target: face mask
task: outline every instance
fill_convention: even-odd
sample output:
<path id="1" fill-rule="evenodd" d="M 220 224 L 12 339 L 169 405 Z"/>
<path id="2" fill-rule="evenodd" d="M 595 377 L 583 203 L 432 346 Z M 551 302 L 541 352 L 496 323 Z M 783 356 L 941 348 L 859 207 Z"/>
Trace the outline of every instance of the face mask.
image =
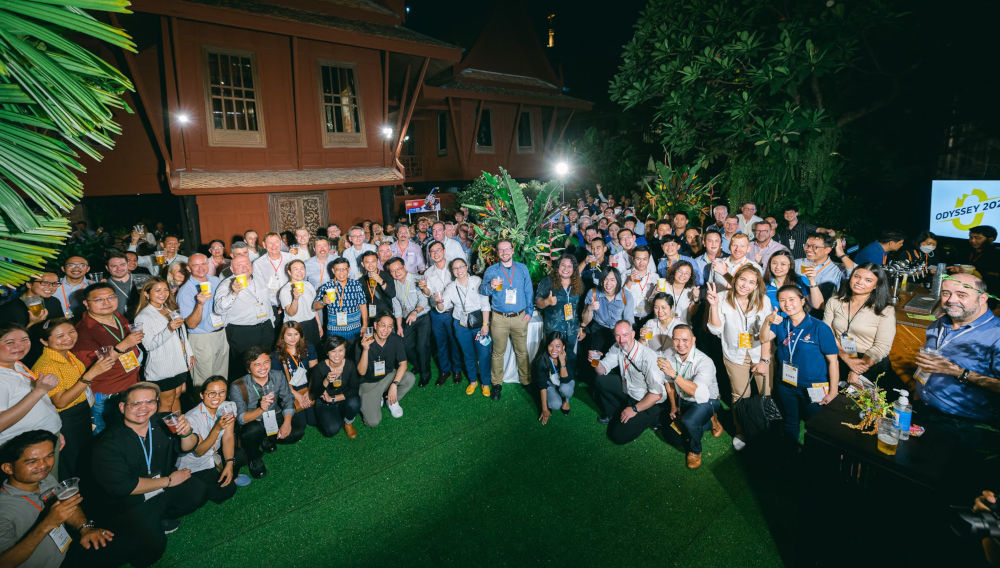
<path id="1" fill-rule="evenodd" d="M 617 207 L 615 208 L 614 209 L 614 213 L 617 215 L 621 213 L 621 208 Z"/>
<path id="2" fill-rule="evenodd" d="M 921 245 L 919 248 L 922 253 L 928 254 L 932 253 L 935 249 L 936 247 L 933 245 Z"/>

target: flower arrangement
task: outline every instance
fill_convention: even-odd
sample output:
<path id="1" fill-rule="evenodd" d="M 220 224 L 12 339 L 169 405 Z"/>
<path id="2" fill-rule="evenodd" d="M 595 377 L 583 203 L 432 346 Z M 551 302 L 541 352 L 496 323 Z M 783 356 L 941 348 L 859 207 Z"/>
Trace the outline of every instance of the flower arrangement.
<path id="1" fill-rule="evenodd" d="M 563 188 L 558 182 L 520 184 L 511 177 L 505 169 L 501 168 L 498 177 L 484 171 L 482 178 L 489 187 L 490 196 L 482 206 L 463 201 L 476 218 L 474 228 L 476 236 L 473 246 L 478 252 L 477 271 L 496 261 L 495 246 L 500 239 L 510 239 L 514 245 L 514 259 L 526 265 L 534 281 L 541 279 L 548 272 L 552 257 L 561 251 L 565 236 L 561 225 L 552 222 L 561 212 L 561 203 L 558 198 Z M 539 188 L 536 198 L 530 201 L 526 194 L 525 189 Z"/>
<path id="2" fill-rule="evenodd" d="M 654 162 L 650 158 L 649 169 L 653 174 L 645 179 L 646 191 L 646 198 L 650 204 L 645 209 L 648 215 L 662 219 L 666 214 L 679 211 L 685 212 L 693 224 L 701 225 L 711 214 L 712 203 L 715 199 L 715 183 L 719 176 L 713 177 L 707 180 L 699 176 L 699 172 L 708 162 L 699 159 L 694 165 L 683 168 L 675 168 L 668 154 L 663 162 Z"/>
<path id="3" fill-rule="evenodd" d="M 880 420 L 891 417 L 894 408 L 886 399 L 887 391 L 877 386 L 878 381 L 885 373 L 881 373 L 876 379 L 874 384 L 870 387 L 851 387 L 846 390 L 844 395 L 854 402 L 861 414 L 861 420 L 858 424 L 842 423 L 844 425 L 870 435 L 876 434 Z"/>

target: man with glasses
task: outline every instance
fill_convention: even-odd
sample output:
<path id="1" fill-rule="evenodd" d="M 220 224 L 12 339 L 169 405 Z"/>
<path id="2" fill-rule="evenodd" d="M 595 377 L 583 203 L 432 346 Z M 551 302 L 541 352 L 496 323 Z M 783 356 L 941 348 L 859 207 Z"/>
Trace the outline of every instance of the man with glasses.
<path id="1" fill-rule="evenodd" d="M 411 226 L 405 223 L 400 223 L 397 228 L 397 238 L 396 242 L 392 244 L 390 249 L 393 255 L 402 259 L 408 273 L 418 273 L 423 271 L 426 267 L 422 252 L 419 246 L 411 240 Z"/>
<path id="2" fill-rule="evenodd" d="M 376 247 L 368 243 L 364 243 L 364 230 L 358 226 L 352 226 L 348 232 L 348 239 L 351 245 L 343 251 L 342 257 L 348 261 L 350 270 L 348 277 L 353 280 L 358 278 L 361 274 L 359 259 L 362 254 L 367 251 L 376 252 Z"/>
<path id="3" fill-rule="evenodd" d="M 78 339 L 72 350 L 74 355 L 88 368 L 95 363 L 103 350 L 116 357 L 117 361 L 111 369 L 95 377 L 91 386 L 95 399 L 91 407 L 91 413 L 95 435 L 104 430 L 106 425 L 120 424 L 121 416 L 118 412 L 119 393 L 138 382 L 142 354 L 138 348 L 144 336 L 142 330 L 132 331 L 128 320 L 117 312 L 118 300 L 114 290 L 109 283 L 94 283 L 83 291 L 85 311 L 76 325 Z"/>
<path id="4" fill-rule="evenodd" d="M 168 267 L 176 263 L 185 262 L 189 261 L 187 256 L 178 253 L 180 245 L 179 237 L 173 235 L 165 235 L 160 243 L 163 255 L 162 265 L 156 261 L 157 255 L 147 255 L 138 257 L 138 265 L 146 267 L 152 275 L 160 272 L 162 267 Z M 131 242 L 128 247 L 128 251 L 136 253 L 139 242 L 139 234 L 133 229 Z"/>
<path id="5" fill-rule="evenodd" d="M 89 269 L 89 262 L 82 256 L 69 256 L 62 267 L 64 275 L 54 295 L 60 304 L 62 313 L 68 318 L 73 318 L 74 311 L 78 310 L 80 306 L 80 299 L 74 295 L 91 284 L 85 277 Z"/>
<path id="6" fill-rule="evenodd" d="M 305 261 L 306 275 L 306 280 L 312 285 L 314 289 L 319 289 L 319 287 L 331 278 L 328 268 L 330 262 L 339 256 L 335 252 L 331 254 L 331 244 L 328 238 L 324 237 L 317 237 L 313 244 L 313 249 L 316 254 Z"/>
<path id="7" fill-rule="evenodd" d="M 656 352 L 636 340 L 632 322 L 621 320 L 614 325 L 615 344 L 601 359 L 596 370 L 595 388 L 599 407 L 601 413 L 598 419 L 602 424 L 608 424 L 607 435 L 615 444 L 625 444 L 638 438 L 644 430 L 660 421 L 663 402 L 668 399 L 665 376 L 658 366 Z M 620 369 L 618 373 L 611 372 Z"/>
<path id="8" fill-rule="evenodd" d="M 61 283 L 57 275 L 51 272 L 44 272 L 31 278 L 22 294 L 18 300 L 8 302 L 0 306 L 0 321 L 16 322 L 29 328 L 53 318 L 62 317 L 63 313 L 61 305 L 53 295 Z M 34 359 L 29 363 L 25 361 L 28 366 L 34 363 Z M 28 306 L 38 306 L 30 310 Z M 42 348 L 38 347 L 39 354 Z"/>
<path id="9" fill-rule="evenodd" d="M 251 274 L 252 266 L 248 255 L 234 255 L 231 266 L 233 275 L 221 281 L 213 293 L 213 312 L 226 323 L 225 330 L 227 341 L 229 345 L 229 372 L 228 376 L 231 380 L 245 374 L 243 359 L 248 350 L 255 346 L 265 346 L 269 347 L 273 344 L 275 331 L 273 311 L 269 301 L 267 285 Z"/>
<path id="10" fill-rule="evenodd" d="M 108 276 L 106 282 L 113 287 L 118 298 L 118 304 L 122 309 L 122 313 L 126 315 L 134 314 L 134 310 L 139 301 L 139 290 L 148 278 L 133 277 L 129 271 L 127 260 L 123 254 L 114 253 L 109 256 L 106 265 Z"/>
<path id="11" fill-rule="evenodd" d="M 191 276 L 176 292 L 178 308 L 188 330 L 188 338 L 191 345 L 194 364 L 191 370 L 192 385 L 197 389 L 211 376 L 227 374 L 229 365 L 229 348 L 224 330 L 226 320 L 212 311 L 212 300 L 219 286 L 220 279 L 209 274 L 210 266 L 209 259 L 204 254 L 196 253 L 189 258 L 188 266 Z"/>
<path id="12" fill-rule="evenodd" d="M 842 281 L 846 278 L 847 274 L 843 267 L 831 258 L 830 254 L 836 243 L 834 237 L 824 233 L 814 232 L 809 235 L 804 246 L 805 258 L 795 259 L 795 272 L 815 282 L 819 287 L 825 301 L 829 299 L 838 289 Z"/>
<path id="13" fill-rule="evenodd" d="M 269 303 L 274 314 L 275 320 L 275 327 L 281 327 L 281 311 L 277 297 L 278 290 L 289 282 L 285 268 L 286 264 L 296 258 L 292 255 L 281 250 L 282 243 L 281 236 L 274 232 L 270 232 L 265 235 L 264 242 L 266 253 L 253 261 L 252 270 L 254 280 L 263 285 L 269 299 Z"/>
<path id="14" fill-rule="evenodd" d="M 486 269 L 482 278 L 479 293 L 490 298 L 492 309 L 491 326 L 491 336 L 493 343 L 491 377 L 492 384 L 491 399 L 495 401 L 500 399 L 504 372 L 504 363 L 508 340 L 513 341 L 513 348 L 517 363 L 519 380 L 525 386 L 531 383 L 529 356 L 527 346 L 527 328 L 534 311 L 533 299 L 534 291 L 529 272 L 525 265 L 513 260 L 514 249 L 512 241 L 504 239 L 497 243 L 497 254 L 499 261 Z"/>
<path id="15" fill-rule="evenodd" d="M 767 267 L 770 257 L 776 252 L 780 250 L 789 250 L 785 246 L 772 239 L 773 233 L 773 229 L 767 221 L 760 221 L 755 224 L 753 229 L 754 239 L 751 244 L 748 256 L 755 262 L 762 267 Z"/>
<path id="16" fill-rule="evenodd" d="M 416 381 L 415 376 L 409 371 L 405 346 L 402 339 L 393 333 L 394 321 L 390 315 L 380 315 L 375 322 L 374 336 L 363 337 L 357 349 L 357 369 L 362 382 L 359 388 L 359 394 L 361 401 L 361 412 L 365 426 L 376 427 L 382 420 L 381 406 L 385 402 L 394 418 L 402 418 L 403 410 L 399 402 L 410 390 Z M 393 266 L 402 266 L 402 261 L 392 262 Z"/>
<path id="17" fill-rule="evenodd" d="M 110 427 L 95 443 L 92 454 L 92 467 L 97 497 L 87 500 L 97 506 L 96 520 L 115 534 L 115 540 L 145 543 L 144 549 L 151 563 L 161 557 L 166 545 L 166 535 L 177 530 L 181 524 L 179 518 L 195 511 L 205 503 L 207 487 L 200 479 L 192 477 L 189 469 L 175 469 L 178 453 L 192 451 L 200 441 L 184 416 L 179 416 L 172 432 L 157 412 L 160 389 L 154 383 L 140 382 L 123 391 L 118 406 L 123 416 L 123 423 Z"/>

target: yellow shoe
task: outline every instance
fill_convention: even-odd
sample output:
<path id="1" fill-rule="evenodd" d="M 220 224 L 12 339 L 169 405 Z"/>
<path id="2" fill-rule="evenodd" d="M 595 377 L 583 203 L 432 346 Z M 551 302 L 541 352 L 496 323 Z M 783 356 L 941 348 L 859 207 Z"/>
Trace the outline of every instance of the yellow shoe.
<path id="1" fill-rule="evenodd" d="M 491 395 L 491 389 L 489 385 L 484 384 L 481 389 L 482 395 L 485 397 L 490 397 Z"/>
<path id="2" fill-rule="evenodd" d="M 475 382 L 470 382 L 465 391 L 466 395 L 473 395 L 477 388 L 477 383 Z"/>

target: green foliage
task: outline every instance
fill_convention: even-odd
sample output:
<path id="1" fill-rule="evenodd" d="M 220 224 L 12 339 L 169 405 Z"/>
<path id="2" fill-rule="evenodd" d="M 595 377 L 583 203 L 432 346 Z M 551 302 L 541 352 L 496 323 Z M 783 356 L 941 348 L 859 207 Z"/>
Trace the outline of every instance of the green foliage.
<path id="1" fill-rule="evenodd" d="M 82 34 L 134 52 L 136 47 L 125 32 L 99 21 L 83 10 L 128 13 L 126 0 L 5 0 L 0 6 L 0 206 L 0 256 L 12 260 L 0 269 L 0 283 L 10 285 L 23 283 L 52 257 L 70 229 L 64 217 L 83 196 L 83 187 L 76 174 L 85 169 L 77 159 L 79 152 L 100 160 L 99 148 L 112 149 L 112 135 L 121 133 L 112 116 L 112 110 L 127 108 L 120 96 L 133 85 L 119 71 L 65 36 Z"/>
<path id="2" fill-rule="evenodd" d="M 646 201 L 640 204 L 639 212 L 658 219 L 663 218 L 668 214 L 683 211 L 694 224 L 700 225 L 703 220 L 711 215 L 712 203 L 715 199 L 715 184 L 719 176 L 709 179 L 699 178 L 699 172 L 708 163 L 700 159 L 691 166 L 675 168 L 669 155 L 665 161 L 661 163 L 650 160 L 648 168 L 655 176 L 650 182 L 646 181 Z"/>
<path id="3" fill-rule="evenodd" d="M 645 171 L 641 152 L 623 135 L 602 131 L 590 126 L 575 143 L 572 149 L 576 156 L 573 161 L 582 166 L 577 179 L 583 187 L 593 187 L 597 184 L 602 184 L 602 191 L 605 196 L 622 196 L 629 195 L 638 188 Z"/>
<path id="4" fill-rule="evenodd" d="M 509 175 L 505 169 L 501 168 L 498 177 L 484 171 L 480 179 L 489 187 L 489 196 L 481 205 L 463 200 L 463 204 L 477 217 L 476 234 L 473 246 L 480 253 L 476 271 L 481 271 L 488 265 L 496 262 L 495 246 L 502 239 L 509 239 L 514 245 L 514 259 L 525 264 L 536 282 L 548 272 L 551 255 L 560 252 L 557 242 L 565 236 L 562 231 L 546 224 L 561 209 L 562 184 L 552 181 L 544 184 L 534 180 L 530 183 L 520 184 Z M 534 199 L 527 197 L 531 187 L 539 191 Z"/>
<path id="5" fill-rule="evenodd" d="M 750 199 L 766 204 L 794 203 L 808 214 L 818 211 L 838 193 L 843 165 L 838 149 L 841 129 L 870 110 L 850 110 L 848 97 L 839 87 L 845 75 L 861 67 L 870 55 L 864 39 L 889 25 L 900 16 L 883 0 L 850 3 L 782 2 L 766 0 L 651 0 L 637 22 L 635 35 L 625 47 L 620 68 L 610 87 L 611 98 L 625 109 L 645 113 L 668 154 L 685 163 L 703 156 L 712 171 L 718 171 L 732 203 Z M 881 94 L 868 91 L 868 102 Z"/>

